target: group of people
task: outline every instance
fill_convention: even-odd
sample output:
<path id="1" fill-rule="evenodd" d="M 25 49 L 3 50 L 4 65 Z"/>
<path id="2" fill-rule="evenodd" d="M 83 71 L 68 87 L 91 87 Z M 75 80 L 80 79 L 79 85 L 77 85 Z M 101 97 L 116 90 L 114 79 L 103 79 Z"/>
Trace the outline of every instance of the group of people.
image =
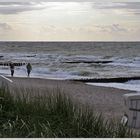
<path id="1" fill-rule="evenodd" d="M 28 76 L 29 78 L 32 68 L 32 67 L 30 63 L 27 63 L 26 67 Z M 13 77 L 14 73 L 15 67 L 14 63 L 10 63 L 11 76 Z"/>

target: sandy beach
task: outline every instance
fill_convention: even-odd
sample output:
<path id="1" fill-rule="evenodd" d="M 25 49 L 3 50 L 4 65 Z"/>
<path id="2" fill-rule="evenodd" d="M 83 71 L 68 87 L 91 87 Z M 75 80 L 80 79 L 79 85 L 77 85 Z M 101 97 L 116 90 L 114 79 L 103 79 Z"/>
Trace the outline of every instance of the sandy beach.
<path id="1" fill-rule="evenodd" d="M 85 104 L 92 108 L 98 113 L 102 113 L 103 116 L 105 116 L 105 118 L 120 119 L 124 113 L 125 112 L 125 108 L 123 98 L 123 94 L 130 93 L 134 92 L 133 91 L 117 89 L 115 88 L 111 88 L 95 86 L 87 85 L 84 83 L 72 81 L 56 80 L 43 79 L 35 78 L 23 78 L 11 77 L 7 77 L 14 82 L 11 83 L 6 80 L 8 84 L 9 84 L 11 88 L 33 90 L 35 91 L 33 96 L 38 95 L 38 93 L 44 95 L 45 93 L 46 95 L 48 90 L 51 91 L 57 90 L 58 89 L 73 98 L 73 100 L 80 104 Z"/>

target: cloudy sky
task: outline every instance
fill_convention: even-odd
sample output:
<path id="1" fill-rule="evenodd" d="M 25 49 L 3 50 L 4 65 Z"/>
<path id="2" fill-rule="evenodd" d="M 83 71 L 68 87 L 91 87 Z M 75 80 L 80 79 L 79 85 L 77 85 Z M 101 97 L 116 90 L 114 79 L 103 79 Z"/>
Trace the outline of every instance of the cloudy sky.
<path id="1" fill-rule="evenodd" d="M 140 0 L 91 0 L 87 1 L 81 0 L 66 1 L 59 0 L 55 1 L 51 0 L 0 0 L 0 40 L 4 40 L 35 41 L 140 41 Z"/>

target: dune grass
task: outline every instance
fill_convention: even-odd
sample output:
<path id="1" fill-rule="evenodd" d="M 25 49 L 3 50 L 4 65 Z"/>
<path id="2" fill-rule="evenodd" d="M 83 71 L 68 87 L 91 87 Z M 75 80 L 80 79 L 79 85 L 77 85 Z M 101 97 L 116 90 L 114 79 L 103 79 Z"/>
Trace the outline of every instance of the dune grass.
<path id="1" fill-rule="evenodd" d="M 57 137 L 62 138 L 62 137 L 69 138 L 77 137 L 79 138 L 84 137 L 88 138 L 90 137 L 94 138 L 99 137 L 108 137 L 110 138 L 115 137 L 119 138 L 120 137 L 137 137 L 131 130 L 127 128 L 116 122 L 112 122 L 106 121 L 104 119 L 101 115 L 97 115 L 91 110 L 87 107 L 82 107 L 77 105 L 73 103 L 71 99 L 64 94 L 58 89 L 55 94 L 51 94 L 51 93 L 47 96 L 43 96 L 31 97 L 31 93 L 27 93 L 22 96 L 13 97 L 9 90 L 4 89 L 6 88 L 1 88 L 0 91 L 0 137 L 9 138 L 7 137 L 13 138 L 24 137 L 22 138 L 38 137 L 53 138 Z"/>

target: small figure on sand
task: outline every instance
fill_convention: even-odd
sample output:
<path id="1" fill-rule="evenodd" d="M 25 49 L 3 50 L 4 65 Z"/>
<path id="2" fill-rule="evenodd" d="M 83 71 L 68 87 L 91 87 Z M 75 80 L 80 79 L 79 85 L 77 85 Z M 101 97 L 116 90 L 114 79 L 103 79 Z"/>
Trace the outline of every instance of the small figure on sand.
<path id="1" fill-rule="evenodd" d="M 32 69 L 32 67 L 30 63 L 29 62 L 26 66 L 27 70 L 28 77 L 29 77 Z"/>
<path id="2" fill-rule="evenodd" d="M 14 74 L 14 70 L 15 68 L 14 63 L 11 62 L 10 65 L 11 74 L 12 78 Z"/>

